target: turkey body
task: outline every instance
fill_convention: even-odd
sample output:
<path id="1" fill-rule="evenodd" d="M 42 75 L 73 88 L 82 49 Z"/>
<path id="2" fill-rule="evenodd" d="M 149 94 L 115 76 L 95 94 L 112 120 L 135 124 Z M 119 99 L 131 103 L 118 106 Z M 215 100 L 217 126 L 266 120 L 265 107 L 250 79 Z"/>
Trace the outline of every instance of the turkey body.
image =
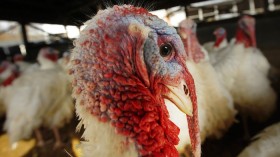
<path id="1" fill-rule="evenodd" d="M 250 48 L 245 48 L 240 63 L 236 79 L 233 87 L 231 91 L 233 97 L 235 101 L 240 112 L 244 113 L 254 120 L 258 122 L 262 122 L 268 119 L 272 114 L 276 108 L 276 99 L 277 97 L 275 92 L 272 88 L 269 81 L 268 76 L 269 64 L 267 64 L 266 59 L 262 56 L 260 52 L 256 51 L 258 49 Z M 262 113 L 261 115 L 258 113 Z"/>
<path id="2" fill-rule="evenodd" d="M 6 111 L 6 104 L 4 102 L 6 90 L 5 92 L 6 85 L 7 86 L 11 85 L 14 80 L 19 76 L 19 74 L 14 65 L 8 62 L 6 62 L 1 64 L 1 69 L 3 69 L 0 73 L 0 117 L 5 115 Z"/>
<path id="3" fill-rule="evenodd" d="M 5 96 L 4 102 L 7 107 L 7 118 L 5 122 L 5 128 L 8 133 L 11 143 L 17 142 L 19 140 L 24 139 L 30 137 L 34 129 L 37 129 L 41 126 L 45 126 L 50 128 L 57 127 L 61 127 L 67 122 L 71 119 L 74 108 L 70 92 L 71 92 L 67 78 L 66 74 L 54 63 L 54 67 L 47 69 L 38 69 L 34 71 L 27 74 L 23 75 L 15 81 L 12 86 L 6 87 L 5 92 L 6 98 Z"/>
<path id="4" fill-rule="evenodd" d="M 243 150 L 238 156 L 239 157 L 279 157 L 280 155 L 279 143 L 280 139 L 280 123 L 276 123 L 266 128 L 260 133 L 253 138 L 252 143 Z"/>

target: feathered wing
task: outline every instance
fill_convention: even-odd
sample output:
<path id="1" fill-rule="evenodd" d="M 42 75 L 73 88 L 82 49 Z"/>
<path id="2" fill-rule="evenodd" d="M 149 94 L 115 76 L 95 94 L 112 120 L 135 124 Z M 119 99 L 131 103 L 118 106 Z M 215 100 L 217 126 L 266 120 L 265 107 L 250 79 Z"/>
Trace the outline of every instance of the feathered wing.
<path id="1" fill-rule="evenodd" d="M 279 147 L 280 147 L 279 143 L 280 139 L 280 123 L 277 123 L 266 128 L 259 134 L 253 138 L 253 142 L 241 152 L 238 156 L 239 157 L 279 157 L 280 155 L 280 151 Z"/>
<path id="2" fill-rule="evenodd" d="M 7 104 L 7 116 L 4 127 L 8 134 L 10 139 L 11 144 L 21 139 L 28 138 L 31 136 L 33 129 L 39 127 L 42 122 L 42 118 L 38 118 L 43 113 L 38 111 L 38 105 L 36 104 L 40 104 L 40 94 L 38 91 L 39 89 L 35 87 L 31 89 L 29 85 L 27 84 L 20 85 L 21 78 L 19 81 L 15 81 L 13 85 L 7 88 L 8 92 L 9 93 L 5 99 L 5 104 Z M 21 86 L 16 86 L 19 85 Z"/>
<path id="3" fill-rule="evenodd" d="M 240 67 L 238 71 L 238 77 L 236 77 L 235 85 L 232 91 L 233 96 L 235 101 L 238 105 L 237 107 L 243 112 L 250 116 L 254 120 L 260 122 L 267 120 L 276 108 L 276 98 L 277 98 L 276 94 L 272 88 L 269 80 L 267 75 L 268 73 L 268 68 L 266 68 L 267 72 L 264 71 L 264 67 L 258 66 L 257 67 L 256 62 L 254 59 L 256 55 L 260 55 L 255 53 L 254 49 L 246 49 L 244 53 L 243 52 L 243 57 L 240 61 Z"/>
<path id="4" fill-rule="evenodd" d="M 217 61 L 213 66 L 215 69 L 219 78 L 222 82 L 225 87 L 231 92 L 234 86 L 235 80 L 236 76 L 237 78 L 238 69 L 239 71 L 240 60 L 242 60 L 243 54 L 245 47 L 241 44 L 237 44 L 237 45 L 231 42 L 227 48 L 221 50 L 219 58 L 217 58 Z"/>
<path id="5" fill-rule="evenodd" d="M 47 111 L 43 116 L 44 121 L 44 125 L 51 128 L 54 127 L 61 127 L 66 123 L 70 121 L 73 116 L 74 110 L 74 105 L 73 100 L 71 96 L 71 86 L 69 80 L 68 82 L 68 77 L 65 72 L 61 69 L 57 74 L 56 80 L 53 81 L 52 87 L 50 91 L 51 92 L 50 94 L 54 96 L 53 100 L 50 106 Z"/>
<path id="6" fill-rule="evenodd" d="M 254 62 L 254 66 L 262 73 L 266 76 L 268 76 L 268 73 L 271 67 L 271 66 L 267 59 L 259 49 L 255 48 L 247 48 L 247 51 L 254 51 L 254 55 L 252 55 L 251 60 L 252 58 L 252 62 Z"/>

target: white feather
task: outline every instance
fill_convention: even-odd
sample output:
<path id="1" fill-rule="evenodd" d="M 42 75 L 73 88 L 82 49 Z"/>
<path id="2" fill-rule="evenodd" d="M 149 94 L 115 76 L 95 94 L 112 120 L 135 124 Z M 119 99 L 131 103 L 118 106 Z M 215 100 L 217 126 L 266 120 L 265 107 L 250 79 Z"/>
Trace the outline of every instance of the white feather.
<path id="1" fill-rule="evenodd" d="M 241 112 L 245 113 L 249 116 L 254 120 L 260 122 L 265 121 L 272 114 L 276 107 L 276 94 L 270 85 L 270 82 L 268 78 L 268 68 L 257 64 L 255 59 L 260 56 L 255 50 L 257 49 L 251 48 L 246 48 L 244 52 L 240 61 L 240 65 L 236 79 L 233 87 L 231 91 L 234 99 L 238 106 L 237 106 Z"/>
<path id="2" fill-rule="evenodd" d="M 266 128 L 259 134 L 253 138 L 253 142 L 241 152 L 238 156 L 239 157 L 279 157 L 280 155 L 280 142 L 279 144 L 280 138 L 280 123 L 277 123 Z"/>
<path id="3" fill-rule="evenodd" d="M 35 129 L 42 125 L 50 127 L 60 127 L 64 125 L 68 121 L 71 119 L 74 108 L 73 102 L 71 100 L 71 96 L 70 92 L 69 85 L 66 74 L 55 64 L 48 63 L 47 66 L 43 66 L 45 69 L 38 69 L 31 73 L 23 75 L 14 81 L 12 85 L 5 88 L 6 92 L 5 91 L 4 102 L 7 107 L 7 118 L 5 122 L 5 129 L 7 130 L 11 143 L 17 142 L 17 141 L 25 138 L 29 138 L 33 131 Z"/>
<path id="4" fill-rule="evenodd" d="M 135 144 L 135 143 L 131 141 L 126 137 L 116 133 L 114 127 L 109 124 L 111 123 L 106 123 L 100 122 L 97 118 L 97 117 L 91 115 L 84 107 L 77 103 L 76 107 L 76 111 L 81 121 L 77 128 L 79 131 L 82 126 L 84 126 L 85 130 L 82 137 L 85 141 L 81 141 L 82 152 L 82 156 L 85 157 L 137 157 L 139 156 L 136 149 Z M 78 97 L 77 102 L 79 102 L 80 101 Z"/>

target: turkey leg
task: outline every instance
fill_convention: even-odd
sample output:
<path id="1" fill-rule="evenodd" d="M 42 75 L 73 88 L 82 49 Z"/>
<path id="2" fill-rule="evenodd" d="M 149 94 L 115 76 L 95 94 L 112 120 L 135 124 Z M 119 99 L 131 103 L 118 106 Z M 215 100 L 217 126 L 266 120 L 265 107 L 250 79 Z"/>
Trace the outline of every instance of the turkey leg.
<path id="1" fill-rule="evenodd" d="M 46 144 L 45 143 L 43 139 L 43 137 L 39 129 L 37 129 L 39 128 L 35 129 L 35 134 L 37 141 L 37 145 L 38 147 L 42 147 Z"/>
<path id="2" fill-rule="evenodd" d="M 52 131 L 53 131 L 55 137 L 56 143 L 55 141 L 54 149 L 58 149 L 64 147 L 64 143 L 61 141 L 61 139 L 58 128 L 54 127 L 53 127 Z"/>

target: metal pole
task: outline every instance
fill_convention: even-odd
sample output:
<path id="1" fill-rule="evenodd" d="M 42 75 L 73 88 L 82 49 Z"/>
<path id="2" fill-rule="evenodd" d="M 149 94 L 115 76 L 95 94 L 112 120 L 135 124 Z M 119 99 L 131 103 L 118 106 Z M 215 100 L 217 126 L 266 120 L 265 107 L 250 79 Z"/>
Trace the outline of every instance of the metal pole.
<path id="1" fill-rule="evenodd" d="M 199 20 L 202 21 L 204 20 L 203 9 L 201 8 L 199 8 L 198 11 Z"/>
<path id="2" fill-rule="evenodd" d="M 265 7 L 265 11 L 268 11 L 266 12 L 270 11 L 274 11 L 275 9 L 274 0 L 266 0 L 264 1 Z"/>
<path id="3" fill-rule="evenodd" d="M 268 10 L 269 6 L 268 0 L 264 0 L 263 3 L 264 6 L 263 7 L 265 13 L 269 12 L 269 8 Z"/>
<path id="4" fill-rule="evenodd" d="M 250 13 L 251 15 L 255 15 L 256 13 L 255 4 L 254 0 L 249 0 L 249 7 Z"/>
<path id="5" fill-rule="evenodd" d="M 22 39 L 26 50 L 28 53 L 28 44 L 29 44 L 27 35 L 26 26 L 25 28 L 26 24 L 24 23 L 20 23 L 21 27 Z"/>
<path id="6" fill-rule="evenodd" d="M 184 7 L 186 19 L 189 15 L 187 6 Z"/>

